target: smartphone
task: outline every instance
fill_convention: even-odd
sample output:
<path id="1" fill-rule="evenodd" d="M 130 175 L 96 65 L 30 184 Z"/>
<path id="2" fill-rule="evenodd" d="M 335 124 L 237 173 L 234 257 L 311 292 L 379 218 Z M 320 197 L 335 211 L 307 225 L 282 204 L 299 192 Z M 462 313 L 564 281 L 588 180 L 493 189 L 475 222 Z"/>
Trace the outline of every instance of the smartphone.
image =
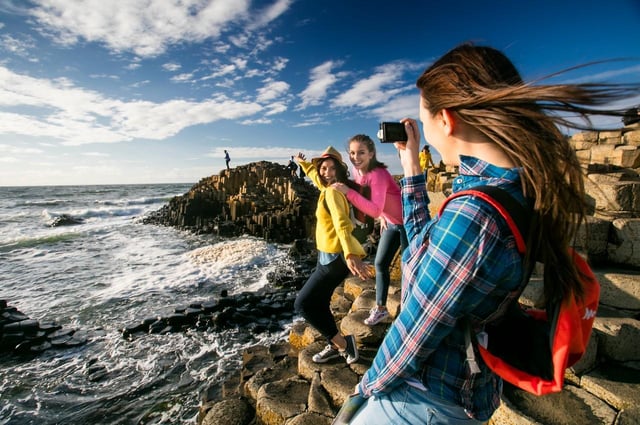
<path id="1" fill-rule="evenodd" d="M 408 139 L 404 124 L 399 122 L 381 122 L 379 126 L 378 137 L 382 143 L 406 142 Z"/>

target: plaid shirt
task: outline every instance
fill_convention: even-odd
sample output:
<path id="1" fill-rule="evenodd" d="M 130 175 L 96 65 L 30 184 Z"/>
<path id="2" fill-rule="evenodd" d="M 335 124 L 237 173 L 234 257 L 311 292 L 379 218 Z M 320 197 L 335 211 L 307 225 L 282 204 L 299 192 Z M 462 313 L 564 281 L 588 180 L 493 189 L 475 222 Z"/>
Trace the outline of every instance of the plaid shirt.
<path id="1" fill-rule="evenodd" d="M 406 383 L 424 388 L 434 396 L 463 406 L 470 416 L 482 421 L 487 420 L 499 405 L 502 381 L 477 357 L 481 372 L 471 377 L 466 363 L 465 342 L 465 319 L 479 321 L 487 318 L 502 303 L 515 297 L 522 277 L 522 260 L 517 251 L 514 239 L 504 219 L 485 202 L 471 196 L 460 197 L 450 202 L 439 217 L 431 219 L 427 207 L 429 202 L 423 174 L 402 179 L 404 224 L 410 244 L 403 256 L 402 309 L 390 327 L 375 357 L 371 367 L 364 375 L 358 389 L 366 398 L 376 393 L 390 391 L 395 387 Z M 461 156 L 460 174 L 453 183 L 453 192 L 481 185 L 498 185 L 524 203 L 518 170 L 500 168 L 474 158 Z"/>

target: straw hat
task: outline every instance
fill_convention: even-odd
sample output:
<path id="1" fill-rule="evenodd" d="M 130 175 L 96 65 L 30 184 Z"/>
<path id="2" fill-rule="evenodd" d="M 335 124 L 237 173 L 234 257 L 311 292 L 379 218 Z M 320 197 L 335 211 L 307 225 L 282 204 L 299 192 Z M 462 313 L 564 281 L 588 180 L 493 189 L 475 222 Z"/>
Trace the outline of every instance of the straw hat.
<path id="1" fill-rule="evenodd" d="M 322 160 L 328 158 L 332 158 L 339 162 L 346 170 L 348 168 L 346 164 L 342 161 L 341 155 L 334 147 L 330 146 L 318 157 L 314 158 L 313 157 L 311 161 L 316 168 L 318 167 L 318 163 Z"/>

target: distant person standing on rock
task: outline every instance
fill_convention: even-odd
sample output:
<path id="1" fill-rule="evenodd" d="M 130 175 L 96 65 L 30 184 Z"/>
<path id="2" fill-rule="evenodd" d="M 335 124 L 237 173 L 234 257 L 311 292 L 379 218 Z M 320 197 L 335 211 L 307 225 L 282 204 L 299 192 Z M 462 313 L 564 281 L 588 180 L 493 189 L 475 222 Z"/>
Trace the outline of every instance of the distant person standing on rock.
<path id="1" fill-rule="evenodd" d="M 227 150 L 224 150 L 225 156 L 225 161 L 227 170 L 231 169 L 230 168 L 229 166 L 230 160 L 230 156 Z"/>
<path id="2" fill-rule="evenodd" d="M 404 225 L 410 243 L 403 256 L 401 312 L 388 329 L 371 365 L 355 389 L 366 400 L 349 423 L 355 425 L 408 424 L 479 425 L 489 420 L 500 403 L 503 382 L 483 361 L 477 350 L 476 336 L 486 323 L 503 318 L 507 306 L 518 301 L 529 265 L 539 258 L 554 275 L 553 279 L 545 279 L 544 292 L 547 301 L 562 301 L 583 296 L 584 286 L 569 249 L 578 230 L 584 224 L 587 205 L 584 186 L 584 171 L 572 146 L 559 127 L 586 128 L 572 119 L 602 112 L 608 115 L 622 115 L 621 111 L 596 108 L 638 94 L 639 85 L 579 84 L 526 84 L 511 61 L 501 52 L 490 47 L 465 44 L 451 50 L 427 68 L 416 83 L 420 93 L 419 116 L 424 137 L 441 156 L 446 166 L 459 166 L 459 175 L 453 183 L 453 193 L 483 185 L 498 186 L 531 213 L 526 255 L 520 255 L 514 236 L 501 214 L 478 196 L 462 196 L 450 201 L 437 217 L 431 218 L 424 174 L 419 164 L 420 134 L 418 123 L 410 118 L 402 119 L 409 140 L 395 143 L 405 176 L 401 181 Z M 469 368 L 467 349 L 475 350 L 478 371 Z"/>
<path id="3" fill-rule="evenodd" d="M 296 162 L 295 161 L 294 156 L 291 156 L 291 158 L 287 166 L 287 168 L 290 172 L 292 177 L 296 177 L 297 175 L 298 166 Z"/>
<path id="4" fill-rule="evenodd" d="M 435 165 L 432 158 L 432 154 L 430 152 L 429 146 L 425 144 L 419 154 L 419 158 L 420 166 L 426 177 L 429 169 L 435 167 Z"/>
<path id="5" fill-rule="evenodd" d="M 349 214 L 349 204 L 344 194 L 329 186 L 338 181 L 349 185 L 348 169 L 339 152 L 331 146 L 326 149 L 322 155 L 307 162 L 304 154 L 299 153 L 296 159 L 307 175 L 320 191 L 316 211 L 316 231 L 315 235 L 318 258 L 316 268 L 299 292 L 294 304 L 295 311 L 301 314 L 309 324 L 317 330 L 327 339 L 328 343 L 324 349 L 312 357 L 313 362 L 323 363 L 340 356 L 345 357 L 348 364 L 356 362 L 359 356 L 354 335 L 341 335 L 330 309 L 330 300 L 335 289 L 352 273 L 363 279 L 370 278 L 369 268 L 362 260 L 366 255 L 363 247 L 352 234 L 353 226 Z"/>

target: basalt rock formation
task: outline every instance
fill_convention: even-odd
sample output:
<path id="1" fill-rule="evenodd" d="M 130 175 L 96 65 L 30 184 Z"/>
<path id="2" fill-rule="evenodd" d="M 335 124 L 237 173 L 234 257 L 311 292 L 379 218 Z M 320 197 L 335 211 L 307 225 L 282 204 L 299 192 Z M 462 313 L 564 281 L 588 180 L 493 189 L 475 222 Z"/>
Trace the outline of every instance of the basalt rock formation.
<path id="1" fill-rule="evenodd" d="M 143 223 L 171 226 L 197 233 L 214 234 L 227 237 L 239 236 L 245 234 L 262 238 L 268 241 L 283 243 L 289 243 L 297 239 L 306 238 L 313 234 L 315 219 L 314 215 L 318 194 L 317 189 L 309 182 L 291 175 L 290 169 L 283 165 L 265 161 L 261 161 L 222 171 L 217 175 L 204 178 L 190 189 L 186 194 L 172 198 L 166 206 L 144 218 Z"/>
<path id="2" fill-rule="evenodd" d="M 88 339 L 88 332 L 80 331 L 73 329 L 65 329 L 60 325 L 54 322 L 43 322 L 30 318 L 16 308 L 7 304 L 6 300 L 0 299 L 0 353 L 29 356 L 38 354 L 50 349 L 62 349 L 74 347 L 85 344 Z"/>

